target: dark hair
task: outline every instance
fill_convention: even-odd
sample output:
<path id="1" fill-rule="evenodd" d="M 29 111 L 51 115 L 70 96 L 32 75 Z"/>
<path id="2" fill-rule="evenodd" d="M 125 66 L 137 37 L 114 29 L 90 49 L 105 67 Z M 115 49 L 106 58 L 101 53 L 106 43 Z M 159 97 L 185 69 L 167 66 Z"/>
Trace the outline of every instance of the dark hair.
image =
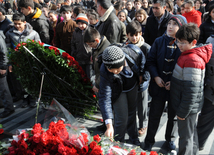
<path id="1" fill-rule="evenodd" d="M 93 19 L 98 20 L 99 18 L 99 16 L 97 12 L 93 9 L 88 9 L 87 11 L 87 15 L 90 16 L 94 17 L 93 18 Z"/>
<path id="2" fill-rule="evenodd" d="M 184 3 L 186 4 L 190 4 L 192 8 L 193 6 L 194 8 L 194 4 L 193 0 L 188 0 Z"/>
<path id="3" fill-rule="evenodd" d="M 91 27 L 88 27 L 85 31 L 83 37 L 84 37 L 84 41 L 85 43 L 89 43 L 94 42 L 96 38 L 99 38 L 100 40 L 101 37 L 99 32 L 95 29 Z"/>
<path id="4" fill-rule="evenodd" d="M 52 14 L 57 15 L 59 14 L 54 10 L 50 10 L 48 13 L 48 15 L 52 13 Z"/>
<path id="5" fill-rule="evenodd" d="M 19 3 L 19 5 L 17 6 L 26 8 L 31 7 L 33 10 L 34 8 L 34 4 L 33 0 L 20 0 Z"/>
<path id="6" fill-rule="evenodd" d="M 166 0 L 166 4 L 168 4 L 170 11 L 172 11 L 173 13 L 174 9 L 174 4 L 172 0 Z"/>
<path id="7" fill-rule="evenodd" d="M 144 17 L 144 21 L 147 17 L 147 14 L 145 10 L 144 9 L 140 9 L 136 11 L 135 14 L 135 19 L 137 19 L 137 14 L 142 14 Z"/>
<path id="8" fill-rule="evenodd" d="M 159 3 L 161 7 L 162 5 L 162 7 L 166 6 L 166 1 L 164 0 L 153 0 L 153 2 L 154 4 Z"/>
<path id="9" fill-rule="evenodd" d="M 74 13 L 77 17 L 79 13 L 84 13 L 84 11 L 82 7 L 80 6 L 76 6 L 75 8 L 74 6 L 73 13 L 73 15 Z"/>
<path id="10" fill-rule="evenodd" d="M 60 8 L 60 13 L 64 12 L 62 11 L 68 12 L 72 12 L 71 7 L 67 5 L 65 5 Z"/>
<path id="11" fill-rule="evenodd" d="M 142 4 L 142 0 L 135 0 L 134 3 L 139 2 Z"/>
<path id="12" fill-rule="evenodd" d="M 25 16 L 24 15 L 19 13 L 15 13 L 12 17 L 12 20 L 15 21 L 19 21 L 20 20 L 22 22 L 26 21 L 25 18 Z"/>
<path id="13" fill-rule="evenodd" d="M 187 40 L 190 44 L 194 39 L 198 40 L 199 39 L 200 31 L 200 30 L 196 24 L 192 23 L 187 23 L 189 24 L 186 24 L 180 27 L 176 34 L 176 38 L 180 40 Z"/>
<path id="14" fill-rule="evenodd" d="M 129 32 L 131 36 L 132 36 L 138 33 L 142 32 L 142 28 L 139 22 L 135 20 L 134 20 L 129 23 L 128 24 L 126 27 L 126 33 L 128 36 Z"/>
<path id="15" fill-rule="evenodd" d="M 114 4 L 114 8 L 118 11 L 121 11 L 122 9 L 122 2 L 118 1 Z"/>
<path id="16" fill-rule="evenodd" d="M 195 0 L 195 4 L 197 1 L 200 1 L 198 2 L 202 5 L 203 4 L 203 0 L 196 0 Z"/>
<path id="17" fill-rule="evenodd" d="M 4 16 L 6 13 L 6 12 L 4 8 L 0 6 L 0 11 Z"/>
<path id="18" fill-rule="evenodd" d="M 102 8 L 107 9 L 112 5 L 110 0 L 97 0 L 97 4 L 98 2 L 100 4 Z"/>

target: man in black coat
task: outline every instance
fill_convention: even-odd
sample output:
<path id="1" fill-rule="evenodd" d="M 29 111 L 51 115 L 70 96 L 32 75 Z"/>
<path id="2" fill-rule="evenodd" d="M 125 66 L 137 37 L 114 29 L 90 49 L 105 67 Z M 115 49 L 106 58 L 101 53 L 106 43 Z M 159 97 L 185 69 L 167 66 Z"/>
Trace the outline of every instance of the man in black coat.
<path id="1" fill-rule="evenodd" d="M 97 11 L 100 16 L 101 16 L 100 21 L 100 22 L 97 27 L 96 27 L 100 34 L 101 35 L 105 35 L 107 39 L 108 39 L 110 43 L 117 43 L 124 42 L 124 38 L 126 38 L 126 36 L 125 31 L 123 31 L 121 22 L 119 20 L 115 14 L 114 9 L 114 8 L 109 0 L 97 0 Z"/>
<path id="2" fill-rule="evenodd" d="M 153 13 L 150 17 L 148 17 L 145 29 L 144 38 L 145 38 L 145 42 L 149 44 L 150 45 L 152 45 L 155 39 L 158 37 L 162 36 L 166 30 L 167 26 L 168 19 L 173 15 L 166 11 L 166 4 L 165 0 L 154 0 L 152 5 L 152 9 Z"/>
<path id="3" fill-rule="evenodd" d="M 6 78 L 7 62 L 7 55 L 6 55 L 8 51 L 7 52 L 6 44 L 4 40 L 5 40 L 5 37 L 3 33 L 4 32 L 0 32 L 0 96 L 3 102 L 4 107 L 4 111 L 1 113 L 0 114 L 0 118 L 4 118 L 14 113 L 14 110 L 12 97 L 9 90 Z"/>
<path id="4" fill-rule="evenodd" d="M 26 16 L 26 21 L 31 24 L 31 25 L 35 31 L 37 31 L 40 37 L 42 42 L 49 44 L 52 40 L 51 38 L 53 37 L 53 30 L 50 25 L 48 20 L 39 8 L 36 8 L 36 10 L 34 10 L 34 5 L 33 0 L 20 0 L 19 3 L 19 7 L 21 8 L 21 12 Z"/>
<path id="5" fill-rule="evenodd" d="M 12 22 L 5 16 L 6 12 L 4 8 L 2 7 L 0 7 L 0 30 L 4 32 L 5 34 L 8 29 L 8 27 Z"/>

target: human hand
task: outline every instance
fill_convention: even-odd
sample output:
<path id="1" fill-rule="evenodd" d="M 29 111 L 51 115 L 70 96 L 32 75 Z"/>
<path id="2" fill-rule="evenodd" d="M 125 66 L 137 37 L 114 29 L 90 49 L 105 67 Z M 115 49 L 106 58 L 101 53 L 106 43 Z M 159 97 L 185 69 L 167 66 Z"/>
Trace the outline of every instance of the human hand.
<path id="1" fill-rule="evenodd" d="M 170 81 L 168 81 L 167 83 L 166 81 L 165 88 L 166 90 L 170 90 Z"/>
<path id="2" fill-rule="evenodd" d="M 4 70 L 0 69 L 0 74 L 3 75 L 6 73 L 6 70 Z"/>
<path id="3" fill-rule="evenodd" d="M 93 86 L 92 90 L 97 93 L 98 93 L 99 89 L 95 86 Z"/>
<path id="4" fill-rule="evenodd" d="M 105 136 L 110 138 L 111 141 L 113 141 L 113 137 L 114 133 L 113 125 L 110 123 L 106 125 L 107 129 L 105 133 Z"/>
<path id="5" fill-rule="evenodd" d="M 159 87 L 165 87 L 165 83 L 164 82 L 161 78 L 157 76 L 157 77 L 154 78 L 156 83 Z"/>
<path id="6" fill-rule="evenodd" d="M 12 72 L 12 66 L 11 65 L 9 66 L 8 67 L 9 72 Z"/>
<path id="7" fill-rule="evenodd" d="M 141 76 L 143 75 L 139 76 L 139 85 L 143 83 L 143 76 Z"/>
<path id="8" fill-rule="evenodd" d="M 185 120 L 185 118 L 181 118 L 178 116 L 176 117 L 180 120 Z"/>

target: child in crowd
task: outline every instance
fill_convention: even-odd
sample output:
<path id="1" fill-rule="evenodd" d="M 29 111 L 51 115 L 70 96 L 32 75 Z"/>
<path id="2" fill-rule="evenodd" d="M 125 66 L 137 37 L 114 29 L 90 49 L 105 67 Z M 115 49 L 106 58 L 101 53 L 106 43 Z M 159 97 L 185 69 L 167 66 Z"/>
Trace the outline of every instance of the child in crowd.
<path id="1" fill-rule="evenodd" d="M 128 13 L 129 18 L 131 14 L 134 10 L 133 4 L 132 0 L 128 0 L 126 3 L 126 9 L 128 12 Z"/>
<path id="2" fill-rule="evenodd" d="M 63 22 L 63 17 L 62 17 L 59 15 L 58 14 L 56 11 L 51 10 L 50 12 L 49 10 L 48 16 L 49 20 L 54 32 L 54 36 L 52 40 L 51 45 L 56 46 L 56 42 L 54 41 L 56 41 L 55 36 L 56 38 L 56 27 L 58 23 Z"/>
<path id="3" fill-rule="evenodd" d="M 141 9 L 142 5 L 142 0 L 135 0 L 134 3 L 134 8 L 135 10 L 130 14 L 130 18 L 133 19 L 135 16 L 135 12 L 140 9 Z"/>
<path id="4" fill-rule="evenodd" d="M 191 23 L 181 27 L 176 34 L 177 43 L 180 50 L 182 52 L 180 57 L 178 59 L 172 74 L 171 83 L 171 95 L 172 105 L 176 113 L 178 125 L 179 143 L 179 150 L 178 155 L 194 155 L 198 154 L 198 140 L 196 128 L 196 122 L 197 114 L 201 109 L 203 103 L 204 93 L 203 94 L 204 85 L 205 69 L 206 63 L 208 63 L 211 57 L 212 53 L 212 45 L 210 44 L 205 45 L 201 44 L 196 46 L 197 41 L 199 38 L 200 31 L 196 24 Z"/>
<path id="5" fill-rule="evenodd" d="M 136 11 L 135 14 L 135 18 L 134 19 L 138 21 L 141 25 L 142 29 L 142 36 L 144 36 L 145 28 L 148 16 L 144 9 L 140 9 Z"/>
<path id="6" fill-rule="evenodd" d="M 72 37 L 71 44 L 71 56 L 72 56 L 77 60 L 79 64 L 85 72 L 88 78 L 92 77 L 91 76 L 90 69 L 91 71 L 91 65 L 92 63 L 90 59 L 91 55 L 91 48 L 85 44 L 84 45 L 84 40 L 83 36 L 84 32 L 87 28 L 89 23 L 88 19 L 86 15 L 82 13 L 81 13 L 77 16 L 76 21 L 76 22 L 78 26 L 75 30 Z"/>
<path id="7" fill-rule="evenodd" d="M 147 115 L 148 101 L 148 89 L 150 78 L 149 72 L 147 70 L 144 75 L 144 77 L 145 81 L 140 85 L 138 92 L 137 107 L 138 111 L 139 125 L 139 131 L 138 129 L 139 136 L 141 136 L 145 134 L 147 127 L 148 119 Z M 146 44 L 143 37 L 142 36 L 142 31 L 141 26 L 139 22 L 134 20 L 126 26 L 126 31 L 128 40 L 127 44 L 133 44 L 139 47 L 146 57 L 150 49 L 150 45 Z"/>
<path id="8" fill-rule="evenodd" d="M 95 10 L 91 9 L 90 8 L 87 12 L 87 16 L 91 27 L 95 28 L 97 23 L 98 23 L 99 19 L 99 15 L 98 14 Z"/>
<path id="9" fill-rule="evenodd" d="M 72 11 L 70 6 L 69 6 L 66 5 L 61 7 L 60 12 L 64 20 L 63 22 L 59 23 L 56 27 L 56 38 L 55 36 L 56 42 L 56 47 L 58 47 L 64 50 L 68 53 L 70 54 L 71 50 L 71 42 L 72 36 L 74 31 L 77 26 L 75 22 L 71 19 L 71 11 Z"/>
<path id="10" fill-rule="evenodd" d="M 137 94 L 139 83 L 142 84 L 142 77 L 144 69 L 144 65 L 146 60 L 141 50 L 137 46 L 129 45 L 134 47 L 125 54 L 122 49 L 118 47 L 113 45 L 108 47 L 103 51 L 102 58 L 103 62 L 100 68 L 100 75 L 99 104 L 103 118 L 105 122 L 107 129 L 105 133 L 106 136 L 111 138 L 115 135 L 115 141 L 125 142 L 125 134 L 127 130 L 129 137 L 130 143 L 134 144 L 139 146 L 140 144 L 137 133 L 136 118 Z M 113 115 L 112 106 L 114 110 L 114 128 L 112 123 Z M 131 55 L 135 55 L 136 57 L 132 59 Z"/>
<path id="11" fill-rule="evenodd" d="M 120 10 L 122 11 L 119 11 L 117 16 L 120 21 L 123 22 L 127 27 L 128 22 L 127 21 L 127 16 L 125 11 L 124 10 Z"/>
<path id="12" fill-rule="evenodd" d="M 84 42 L 89 46 L 92 48 L 92 53 L 93 67 L 92 67 L 94 71 L 95 76 L 95 80 L 94 85 L 92 89 L 95 93 L 98 93 L 99 89 L 100 75 L 100 65 L 102 62 L 103 61 L 99 59 L 102 58 L 102 54 L 105 49 L 110 45 L 110 43 L 105 36 L 101 36 L 99 32 L 95 29 L 90 27 L 85 31 L 84 36 Z"/>
<path id="13" fill-rule="evenodd" d="M 29 39 L 37 41 L 41 41 L 38 33 L 34 30 L 30 24 L 26 22 L 25 17 L 23 14 L 15 13 L 12 18 L 14 25 L 12 25 L 10 29 L 7 31 L 6 36 L 6 40 L 7 48 L 15 48 L 17 44 L 21 42 L 25 42 Z"/>
<path id="14" fill-rule="evenodd" d="M 150 150 L 155 142 L 155 137 L 160 121 L 161 117 L 167 101 L 168 101 L 168 118 L 165 136 L 165 138 L 168 149 L 172 150 L 176 148 L 175 147 L 173 140 L 174 135 L 173 130 L 175 126 L 174 122 L 175 112 L 173 108 L 172 109 L 172 104 L 170 100 L 170 84 L 172 72 L 177 61 L 177 60 L 181 53 L 175 42 L 175 35 L 179 28 L 183 25 L 187 23 L 186 18 L 180 15 L 175 15 L 170 18 L 167 25 L 167 30 L 165 34 L 155 40 L 151 48 L 147 58 L 147 66 L 150 73 L 152 79 L 150 83 L 149 90 L 150 95 L 152 98 L 150 109 L 148 127 L 147 134 L 145 139 L 145 143 L 144 150 Z"/>

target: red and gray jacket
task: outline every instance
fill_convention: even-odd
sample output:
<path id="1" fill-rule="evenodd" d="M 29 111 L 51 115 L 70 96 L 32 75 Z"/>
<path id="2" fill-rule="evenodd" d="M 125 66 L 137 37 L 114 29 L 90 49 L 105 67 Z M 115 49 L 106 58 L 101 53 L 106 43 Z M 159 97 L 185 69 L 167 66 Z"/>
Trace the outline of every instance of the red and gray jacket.
<path id="1" fill-rule="evenodd" d="M 206 65 L 209 61 L 211 57 L 212 53 L 212 46 L 213 45 L 209 44 L 204 45 L 200 44 L 200 45 L 192 49 L 186 51 L 182 53 L 181 54 L 173 71 L 171 82 L 170 94 L 173 108 L 176 110 L 176 115 L 182 118 L 186 118 L 188 115 L 196 113 L 200 111 L 203 103 L 203 95 L 204 97 L 203 91 L 204 87 L 205 67 Z"/>

